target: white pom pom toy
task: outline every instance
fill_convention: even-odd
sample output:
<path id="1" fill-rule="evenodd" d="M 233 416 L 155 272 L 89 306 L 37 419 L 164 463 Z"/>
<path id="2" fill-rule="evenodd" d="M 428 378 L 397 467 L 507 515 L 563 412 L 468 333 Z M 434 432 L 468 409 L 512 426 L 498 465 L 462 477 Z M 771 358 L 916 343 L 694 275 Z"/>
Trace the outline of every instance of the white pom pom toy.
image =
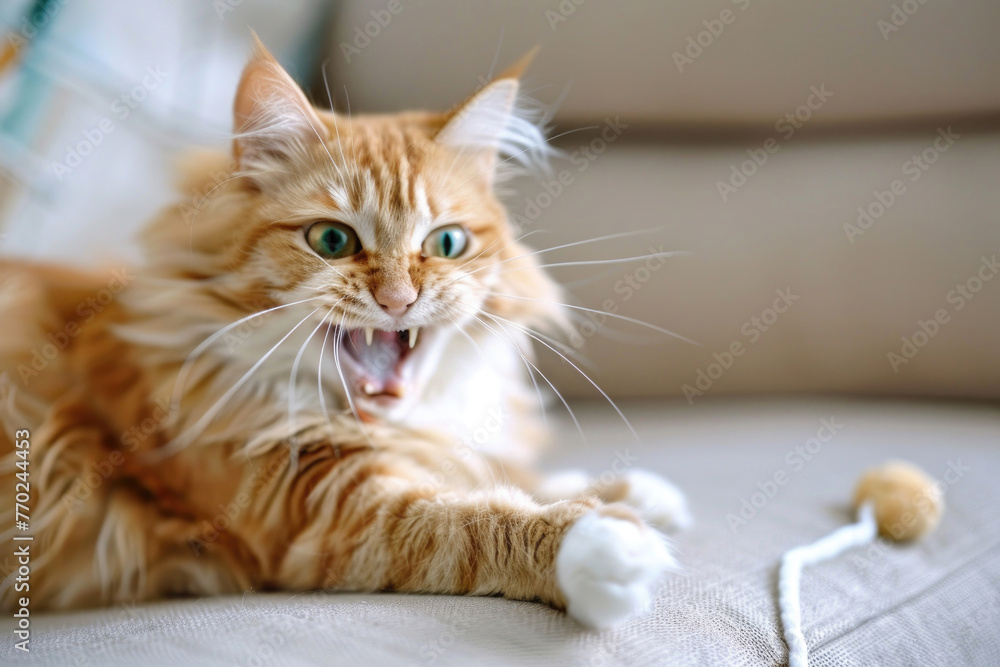
<path id="1" fill-rule="evenodd" d="M 897 541 L 907 541 L 917 539 L 932 530 L 939 521 L 944 508 L 941 494 L 934 480 L 914 465 L 899 461 L 892 461 L 864 473 L 858 483 L 854 496 L 854 506 L 858 514 L 858 522 L 842 528 L 812 544 L 792 549 L 784 554 L 779 575 L 779 604 L 785 640 L 788 646 L 790 667 L 808 667 L 808 650 L 802 630 L 802 615 L 800 601 L 800 586 L 803 567 L 830 559 L 853 547 L 871 543 L 879 534 Z"/>

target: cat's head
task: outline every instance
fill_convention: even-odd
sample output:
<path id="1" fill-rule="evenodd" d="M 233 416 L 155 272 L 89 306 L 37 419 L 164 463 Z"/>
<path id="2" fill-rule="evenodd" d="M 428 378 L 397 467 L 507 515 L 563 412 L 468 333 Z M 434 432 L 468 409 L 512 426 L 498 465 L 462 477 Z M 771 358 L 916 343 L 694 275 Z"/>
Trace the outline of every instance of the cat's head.
<path id="1" fill-rule="evenodd" d="M 259 43 L 241 78 L 235 101 L 234 169 L 196 214 L 191 228 L 176 240 L 191 264 L 182 271 L 224 284 L 227 298 L 259 310 L 261 304 L 287 304 L 307 299 L 294 312 L 314 312 L 301 327 L 315 333 L 313 346 L 327 340 L 326 359 L 337 359 L 347 390 L 359 409 L 369 414 L 392 413 L 416 401 L 461 327 L 493 329 L 493 335 L 524 339 L 517 326 L 538 326 L 559 316 L 550 304 L 560 294 L 519 241 L 494 190 L 506 164 L 543 158 L 547 148 L 542 131 L 526 118 L 518 103 L 520 66 L 508 71 L 448 112 L 347 116 L 317 109 L 271 55 Z"/>

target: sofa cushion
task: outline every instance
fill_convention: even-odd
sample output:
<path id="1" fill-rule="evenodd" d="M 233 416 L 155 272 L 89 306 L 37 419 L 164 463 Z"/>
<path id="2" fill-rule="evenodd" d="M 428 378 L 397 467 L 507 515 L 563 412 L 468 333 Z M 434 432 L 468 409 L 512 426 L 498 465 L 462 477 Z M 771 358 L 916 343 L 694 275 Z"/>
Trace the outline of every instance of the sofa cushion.
<path id="1" fill-rule="evenodd" d="M 1000 473 L 1000 413 L 996 408 L 815 399 L 807 401 L 716 401 L 692 409 L 681 403 L 644 403 L 625 406 L 645 443 L 633 444 L 621 423 L 602 405 L 577 406 L 591 445 L 584 446 L 573 428 L 562 424 L 560 444 L 548 459 L 551 468 L 582 467 L 597 475 L 620 468 L 615 460 L 670 475 L 687 491 L 696 520 L 695 528 L 674 537 L 684 570 L 668 579 L 659 592 L 653 614 L 608 632 L 587 632 L 564 615 L 538 604 L 491 598 L 396 595 L 248 593 L 235 597 L 170 602 L 34 617 L 30 657 L 14 650 L 11 641 L 0 642 L 0 663 L 42 665 L 298 665 L 302 664 L 513 665 L 776 665 L 787 660 L 776 605 L 776 569 L 782 552 L 817 539 L 852 520 L 846 506 L 861 470 L 892 457 L 913 461 L 942 483 L 947 508 L 939 529 L 916 544 L 860 548 L 804 572 L 802 595 L 805 634 L 813 665 L 983 665 L 1000 663 L 1000 520 L 996 479 Z M 11 621 L 5 618 L 0 627 L 9 637 Z"/>
<path id="2" fill-rule="evenodd" d="M 557 162 L 553 176 L 524 183 L 508 207 L 534 247 L 544 248 L 625 231 L 649 232 L 541 255 L 545 263 L 631 257 L 658 250 L 691 252 L 660 261 L 552 268 L 552 273 L 570 288 L 571 304 L 647 321 L 701 343 L 698 347 L 630 323 L 582 311 L 568 342 L 594 365 L 585 369 L 613 396 L 657 396 L 687 393 L 693 403 L 721 393 L 838 392 L 1000 399 L 1000 256 L 998 131 L 957 123 L 892 134 L 794 135 L 758 166 L 747 153 L 762 154 L 769 135 L 737 141 L 653 141 L 631 126 L 591 160 L 585 152 L 597 133 L 567 136 L 561 145 L 570 159 Z M 541 347 L 542 369 L 562 391 L 598 396 L 576 371 Z M 956 137 L 950 147 L 940 134 L 949 129 Z M 751 175 L 736 179 L 734 168 Z"/>
<path id="3" fill-rule="evenodd" d="M 725 0 L 669 2 L 654 0 L 620 3 L 573 0 L 414 3 L 404 0 L 344 3 L 329 44 L 333 81 L 347 86 L 353 110 L 395 110 L 412 107 L 445 108 L 461 100 L 489 76 L 498 50 L 501 67 L 538 44 L 543 47 L 528 80 L 536 85 L 573 86 L 561 108 L 562 118 L 582 122 L 617 114 L 648 123 L 772 123 L 806 103 L 811 87 L 824 85 L 836 95 L 816 113 L 815 122 L 896 120 L 936 116 L 1000 112 L 1000 88 L 996 84 L 996 63 L 1000 61 L 1000 41 L 995 38 L 1000 19 L 1000 4 L 989 0 L 883 0 L 804 3 L 791 0 Z"/>

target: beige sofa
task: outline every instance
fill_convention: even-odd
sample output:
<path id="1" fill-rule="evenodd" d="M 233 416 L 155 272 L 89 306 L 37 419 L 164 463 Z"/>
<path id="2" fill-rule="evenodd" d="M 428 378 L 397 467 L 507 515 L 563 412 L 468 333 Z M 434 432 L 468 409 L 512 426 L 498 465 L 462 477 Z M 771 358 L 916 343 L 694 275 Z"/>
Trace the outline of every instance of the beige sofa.
<path id="1" fill-rule="evenodd" d="M 644 443 L 628 443 L 620 425 L 601 412 L 578 406 L 592 445 L 582 448 L 566 421 L 561 428 L 567 440 L 548 461 L 552 467 L 583 467 L 597 474 L 619 468 L 617 462 L 670 473 L 687 489 L 696 524 L 674 538 L 684 570 L 663 582 L 652 614 L 609 632 L 588 632 L 564 615 L 538 604 L 497 599 L 436 596 L 262 593 L 214 599 L 184 600 L 34 618 L 31 656 L 20 655 L 8 641 L 0 642 L 0 663 L 42 665 L 228 665 L 297 667 L 303 665 L 535 665 L 642 665 L 781 665 L 787 659 L 776 606 L 776 568 L 784 550 L 812 541 L 850 521 L 845 503 L 862 467 L 901 455 L 925 468 L 944 488 L 947 510 L 939 530 L 917 545 L 861 548 L 805 572 L 802 592 L 805 632 L 813 666 L 994 665 L 999 663 L 1000 540 L 996 480 L 1000 465 L 1000 414 L 992 407 L 837 400 L 826 398 L 796 401 L 708 401 L 695 412 L 683 402 L 630 403 L 627 408 Z M 791 454 L 817 436 L 823 418 L 843 427 L 808 460 Z M 769 488 L 778 471 L 786 472 L 787 484 Z"/>

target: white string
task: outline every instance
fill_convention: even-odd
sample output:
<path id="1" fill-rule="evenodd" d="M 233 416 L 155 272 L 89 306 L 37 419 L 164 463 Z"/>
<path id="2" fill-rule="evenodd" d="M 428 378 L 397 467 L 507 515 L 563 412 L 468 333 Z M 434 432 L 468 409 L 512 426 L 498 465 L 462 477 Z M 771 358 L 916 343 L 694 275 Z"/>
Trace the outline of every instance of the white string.
<path id="1" fill-rule="evenodd" d="M 803 567 L 821 562 L 837 556 L 853 547 L 871 543 L 878 533 L 872 503 L 864 503 L 859 510 L 857 523 L 843 527 L 811 544 L 794 548 L 784 554 L 779 574 L 779 606 L 785 641 L 789 649 L 789 667 L 808 667 L 808 649 L 802 629 L 802 616 L 800 596 L 801 579 Z"/>

